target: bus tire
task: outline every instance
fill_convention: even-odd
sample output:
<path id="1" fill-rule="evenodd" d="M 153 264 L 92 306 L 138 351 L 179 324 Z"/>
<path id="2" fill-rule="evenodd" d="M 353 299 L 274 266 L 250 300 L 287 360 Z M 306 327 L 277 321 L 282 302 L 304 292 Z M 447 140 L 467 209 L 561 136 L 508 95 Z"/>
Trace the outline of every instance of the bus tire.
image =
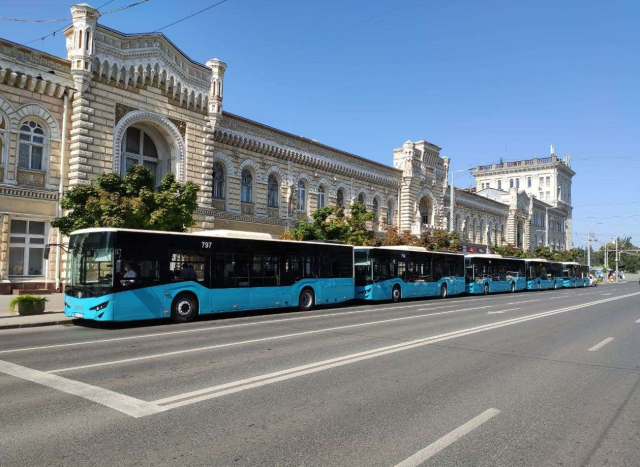
<path id="1" fill-rule="evenodd" d="M 299 307 L 300 311 L 309 311 L 313 310 L 315 303 L 315 295 L 313 289 L 306 287 L 301 291 L 299 299 Z"/>
<path id="2" fill-rule="evenodd" d="M 441 287 L 440 294 L 440 298 L 442 299 L 446 299 L 448 296 L 448 289 L 446 284 L 443 284 Z"/>
<path id="3" fill-rule="evenodd" d="M 557 283 L 555 280 L 553 284 L 553 289 L 556 290 L 557 290 Z"/>
<path id="4" fill-rule="evenodd" d="M 511 290 L 510 288 L 511 293 L 514 293 L 516 290 L 515 284 L 513 281 L 511 284 Z"/>
<path id="5" fill-rule="evenodd" d="M 541 285 L 539 281 L 537 284 L 537 291 L 540 291 L 541 289 Z"/>
<path id="6" fill-rule="evenodd" d="M 396 284 L 393 288 L 392 290 L 391 297 L 392 302 L 396 303 L 400 301 L 401 299 L 401 288 L 400 286 Z"/>
<path id="7" fill-rule="evenodd" d="M 171 321 L 178 323 L 183 323 L 192 321 L 198 314 L 198 301 L 195 295 L 191 293 L 185 292 L 177 295 L 172 302 L 171 313 Z"/>
<path id="8" fill-rule="evenodd" d="M 489 293 L 489 285 L 490 284 L 486 283 L 485 282 L 483 291 L 484 295 L 488 295 Z"/>

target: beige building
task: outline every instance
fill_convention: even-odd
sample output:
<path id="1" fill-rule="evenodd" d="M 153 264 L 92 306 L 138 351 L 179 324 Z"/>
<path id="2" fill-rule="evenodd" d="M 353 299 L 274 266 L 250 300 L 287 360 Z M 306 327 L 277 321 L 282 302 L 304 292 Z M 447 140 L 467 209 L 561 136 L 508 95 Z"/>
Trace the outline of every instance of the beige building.
<path id="1" fill-rule="evenodd" d="M 382 235 L 386 224 L 418 234 L 436 228 L 448 228 L 449 196 L 447 179 L 449 159 L 440 155 L 441 148 L 425 141 L 407 142 L 393 152 L 393 166 L 384 165 L 230 113 L 222 110 L 226 63 L 214 58 L 205 64 L 194 62 L 161 33 L 125 34 L 100 25 L 98 11 L 84 3 L 71 8 L 73 24 L 64 31 L 68 55 L 63 59 L 0 39 L 0 294 L 19 289 L 58 289 L 64 276 L 64 254 L 54 248 L 48 260 L 43 259 L 44 244 L 64 241 L 49 224 L 59 213 L 58 199 L 70 187 L 93 182 L 99 174 L 109 172 L 124 173 L 131 164 L 143 164 L 155 172 L 158 181 L 170 171 L 181 181 L 192 181 L 200 186 L 196 229 L 222 228 L 264 232 L 277 236 L 320 207 L 363 202 L 377 214 L 373 228 Z M 532 223 L 546 207 L 564 223 L 569 216 L 556 205 L 534 199 L 524 189 L 490 193 L 459 192 L 455 201 L 456 226 L 468 243 L 492 245 L 518 241 L 518 225 L 522 226 L 523 245 L 533 246 L 541 227 Z M 569 245 L 564 238 L 556 246 Z M 570 191 L 571 175 L 565 181 Z"/>

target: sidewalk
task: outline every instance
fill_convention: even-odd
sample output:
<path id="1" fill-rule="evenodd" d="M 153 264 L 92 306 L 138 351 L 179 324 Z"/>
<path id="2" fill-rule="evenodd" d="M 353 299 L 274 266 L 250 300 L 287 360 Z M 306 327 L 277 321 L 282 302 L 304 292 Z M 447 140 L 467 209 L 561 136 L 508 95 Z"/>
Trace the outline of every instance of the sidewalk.
<path id="1" fill-rule="evenodd" d="M 0 295 L 0 330 L 28 327 L 53 325 L 70 323 L 74 320 L 66 317 L 63 312 L 64 300 L 64 295 L 59 293 L 44 296 L 47 300 L 44 314 L 32 316 L 20 316 L 9 313 L 9 303 L 15 296 L 7 295 Z"/>

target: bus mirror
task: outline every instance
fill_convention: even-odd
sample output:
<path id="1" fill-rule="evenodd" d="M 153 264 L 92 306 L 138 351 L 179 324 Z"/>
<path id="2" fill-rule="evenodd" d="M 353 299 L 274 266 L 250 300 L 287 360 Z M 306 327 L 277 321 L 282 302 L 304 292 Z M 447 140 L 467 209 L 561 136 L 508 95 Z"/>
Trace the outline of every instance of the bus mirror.
<path id="1" fill-rule="evenodd" d="M 50 248 L 50 244 L 46 244 L 45 246 L 43 255 L 45 260 L 48 260 L 49 258 Z"/>

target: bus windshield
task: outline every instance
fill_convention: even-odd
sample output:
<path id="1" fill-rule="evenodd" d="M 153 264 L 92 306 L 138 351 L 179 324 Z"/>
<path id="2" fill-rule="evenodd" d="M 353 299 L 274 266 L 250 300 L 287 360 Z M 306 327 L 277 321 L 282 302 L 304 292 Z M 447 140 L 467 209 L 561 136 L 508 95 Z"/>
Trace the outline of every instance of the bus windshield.
<path id="1" fill-rule="evenodd" d="M 113 244 L 114 238 L 114 232 L 92 232 L 73 235 L 71 236 L 69 246 L 69 268 L 67 275 L 65 294 L 80 297 L 92 297 L 104 295 L 113 292 L 113 276 L 114 254 Z"/>
<path id="2" fill-rule="evenodd" d="M 371 266 L 370 253 L 368 249 L 361 250 L 357 249 L 354 251 L 355 267 L 355 286 L 363 286 L 372 283 L 372 270 Z"/>

